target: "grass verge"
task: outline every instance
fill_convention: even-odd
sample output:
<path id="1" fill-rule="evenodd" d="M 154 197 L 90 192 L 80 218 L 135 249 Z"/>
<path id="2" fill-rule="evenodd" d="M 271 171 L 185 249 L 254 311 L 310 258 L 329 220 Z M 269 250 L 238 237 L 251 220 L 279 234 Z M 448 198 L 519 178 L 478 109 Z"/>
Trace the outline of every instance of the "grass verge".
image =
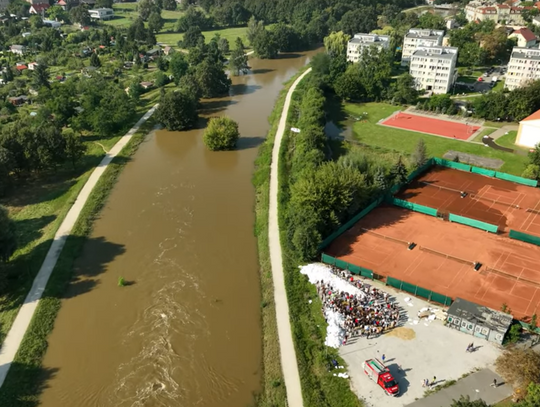
<path id="1" fill-rule="evenodd" d="M 457 151 L 485 157 L 502 159 L 504 163 L 500 170 L 515 175 L 521 175 L 528 162 L 528 157 L 489 148 L 482 145 L 449 139 L 411 131 L 376 125 L 380 120 L 387 117 L 401 107 L 383 103 L 347 104 L 344 107 L 345 112 L 356 117 L 365 112 L 369 113 L 367 122 L 354 122 L 353 129 L 356 139 L 365 146 L 387 151 L 396 151 L 406 154 L 412 154 L 419 140 L 423 138 L 430 156 L 442 157 L 449 150 Z"/>
<path id="2" fill-rule="evenodd" d="M 511 148 L 515 150 L 529 151 L 529 149 L 530 148 L 517 145 L 515 143 L 517 135 L 517 131 L 511 131 L 497 139 L 495 142 L 500 145 L 504 147 Z"/>
<path id="3" fill-rule="evenodd" d="M 270 260 L 268 236 L 269 203 L 270 171 L 272 160 L 272 152 L 276 133 L 287 93 L 291 85 L 305 69 L 301 69 L 297 74 L 286 83 L 277 100 L 269 119 L 271 126 L 265 141 L 261 146 L 255 163 L 256 167 L 253 177 L 253 184 L 256 190 L 256 198 L 255 211 L 256 215 L 255 234 L 257 238 L 262 298 L 263 352 L 263 363 L 264 367 L 263 382 L 263 389 L 257 404 L 262 407 L 287 406 L 286 393 L 282 371 L 274 298 L 274 290 Z"/>
<path id="4" fill-rule="evenodd" d="M 14 407 L 31 407 L 39 405 L 39 396 L 44 387 L 47 380 L 54 375 L 55 371 L 47 371 L 42 368 L 42 360 L 47 348 L 47 338 L 54 326 L 54 322 L 60 308 L 62 296 L 72 277 L 73 263 L 81 252 L 84 244 L 92 229 L 93 221 L 103 207 L 123 167 L 128 161 L 153 125 L 150 119 L 140 127 L 128 144 L 116 158 L 112 161 L 96 185 L 81 213 L 63 249 L 32 320 L 9 372 L 4 384 L 0 389 L 0 405 Z M 40 246 L 47 250 L 52 240 L 44 241 Z"/>

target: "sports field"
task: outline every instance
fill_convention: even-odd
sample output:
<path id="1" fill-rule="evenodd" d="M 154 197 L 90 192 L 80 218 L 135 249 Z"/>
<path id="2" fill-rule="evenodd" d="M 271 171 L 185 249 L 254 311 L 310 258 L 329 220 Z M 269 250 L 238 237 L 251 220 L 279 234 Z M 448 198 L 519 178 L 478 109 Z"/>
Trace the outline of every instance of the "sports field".
<path id="1" fill-rule="evenodd" d="M 462 140 L 466 140 L 472 136 L 480 127 L 463 123 L 421 116 L 402 112 L 398 112 L 381 122 L 380 124 L 387 126 L 424 133 Z"/>
<path id="2" fill-rule="evenodd" d="M 413 181 L 406 190 L 397 195 L 398 198 L 430 207 L 436 209 L 442 213 L 451 213 L 498 225 L 501 232 L 507 232 L 512 229 L 535 235 L 540 236 L 540 189 L 514 183 L 473 173 L 442 167 L 433 167 L 430 171 Z M 465 197 L 461 198 L 461 192 L 468 193 Z"/>
<path id="3" fill-rule="evenodd" d="M 520 318 L 537 313 L 540 306 L 540 271 L 537 266 L 540 262 L 540 247 L 507 238 L 480 230 L 393 206 L 381 206 L 373 211 L 333 242 L 325 251 L 329 255 L 372 270 L 377 274 L 393 277 L 454 298 L 458 297 L 499 310 L 506 303 L 515 317 Z M 475 261 L 483 265 L 477 272 L 474 268 Z M 408 251 L 408 245 L 415 242 L 417 247 Z"/>

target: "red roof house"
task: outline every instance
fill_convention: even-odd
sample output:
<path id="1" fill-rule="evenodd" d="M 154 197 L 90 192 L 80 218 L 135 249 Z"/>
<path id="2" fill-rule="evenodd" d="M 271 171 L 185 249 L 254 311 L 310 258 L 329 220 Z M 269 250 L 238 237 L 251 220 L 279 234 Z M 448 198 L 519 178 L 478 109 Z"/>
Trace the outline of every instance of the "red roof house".
<path id="1" fill-rule="evenodd" d="M 50 7 L 48 3 L 40 3 L 38 4 L 32 4 L 29 10 L 29 13 L 32 14 L 43 15 L 46 10 Z"/>

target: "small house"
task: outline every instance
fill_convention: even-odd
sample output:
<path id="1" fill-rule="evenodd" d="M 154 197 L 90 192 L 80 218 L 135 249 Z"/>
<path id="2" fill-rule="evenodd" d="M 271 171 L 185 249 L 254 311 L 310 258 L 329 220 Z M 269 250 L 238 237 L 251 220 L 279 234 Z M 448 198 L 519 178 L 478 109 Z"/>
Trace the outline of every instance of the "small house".
<path id="1" fill-rule="evenodd" d="M 53 28 L 60 28 L 62 24 L 61 22 L 53 20 L 45 19 L 42 20 L 44 25 L 45 26 Z"/>
<path id="2" fill-rule="evenodd" d="M 166 46 L 163 51 L 164 55 L 168 56 L 170 54 L 175 50 L 172 47 L 168 46 Z"/>
<path id="3" fill-rule="evenodd" d="M 100 20 L 108 20 L 114 18 L 114 10 L 109 8 L 98 8 L 96 9 L 92 9 L 88 10 L 91 19 Z"/>
<path id="4" fill-rule="evenodd" d="M 512 323 L 513 319 L 512 315 L 491 309 L 465 300 L 457 297 L 448 310 L 447 315 L 446 326 L 488 341 L 493 343 L 502 344 L 505 336 Z"/>
<path id="5" fill-rule="evenodd" d="M 537 40 L 535 34 L 529 29 L 524 27 L 519 29 L 512 32 L 509 36 L 509 38 L 515 38 L 517 41 L 517 46 L 520 47 L 531 48 L 536 44 Z"/>
<path id="6" fill-rule="evenodd" d="M 37 67 L 38 63 L 36 62 L 32 62 L 28 64 L 28 68 L 29 70 L 33 70 Z"/>
<path id="7" fill-rule="evenodd" d="M 7 98 L 9 99 L 7 100 L 15 106 L 19 106 L 27 102 L 28 101 L 28 97 L 24 95 L 22 95 L 20 96 Z"/>
<path id="8" fill-rule="evenodd" d="M 145 90 L 150 88 L 153 87 L 153 83 L 151 82 L 146 82 L 142 81 L 144 82 L 140 82 L 140 86 L 144 89 L 145 89 Z"/>
<path id="9" fill-rule="evenodd" d="M 29 12 L 31 14 L 38 15 L 42 15 L 42 17 L 45 13 L 45 11 L 51 6 L 47 3 L 40 3 L 36 4 L 32 4 L 30 7 Z"/>
<path id="10" fill-rule="evenodd" d="M 59 0 L 55 5 L 59 6 L 65 11 L 67 11 L 67 5 L 66 1 L 62 0 Z"/>
<path id="11" fill-rule="evenodd" d="M 20 65 L 19 66 L 19 62 L 16 66 L 17 71 L 21 72 L 28 69 L 28 66 L 24 64 Z"/>
<path id="12" fill-rule="evenodd" d="M 23 45 L 13 45 L 9 47 L 11 52 L 16 54 L 23 55 L 26 51 L 26 47 Z"/>

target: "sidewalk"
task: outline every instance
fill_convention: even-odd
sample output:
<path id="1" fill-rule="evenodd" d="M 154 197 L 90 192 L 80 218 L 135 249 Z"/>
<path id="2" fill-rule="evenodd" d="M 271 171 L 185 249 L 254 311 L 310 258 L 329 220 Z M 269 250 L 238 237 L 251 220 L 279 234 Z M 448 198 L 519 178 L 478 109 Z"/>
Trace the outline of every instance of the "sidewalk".
<path id="1" fill-rule="evenodd" d="M 465 378 L 460 380 L 455 384 L 447 388 L 441 390 L 434 394 L 410 404 L 406 407 L 449 407 L 453 400 L 458 400 L 461 395 L 469 396 L 472 401 L 479 399 L 484 400 L 489 406 L 505 399 L 512 395 L 512 390 L 510 386 L 503 384 L 496 387 L 490 386 L 496 378 L 498 383 L 503 383 L 502 378 L 490 369 L 484 369 L 470 375 Z M 421 382 L 413 385 L 421 386 Z"/>

